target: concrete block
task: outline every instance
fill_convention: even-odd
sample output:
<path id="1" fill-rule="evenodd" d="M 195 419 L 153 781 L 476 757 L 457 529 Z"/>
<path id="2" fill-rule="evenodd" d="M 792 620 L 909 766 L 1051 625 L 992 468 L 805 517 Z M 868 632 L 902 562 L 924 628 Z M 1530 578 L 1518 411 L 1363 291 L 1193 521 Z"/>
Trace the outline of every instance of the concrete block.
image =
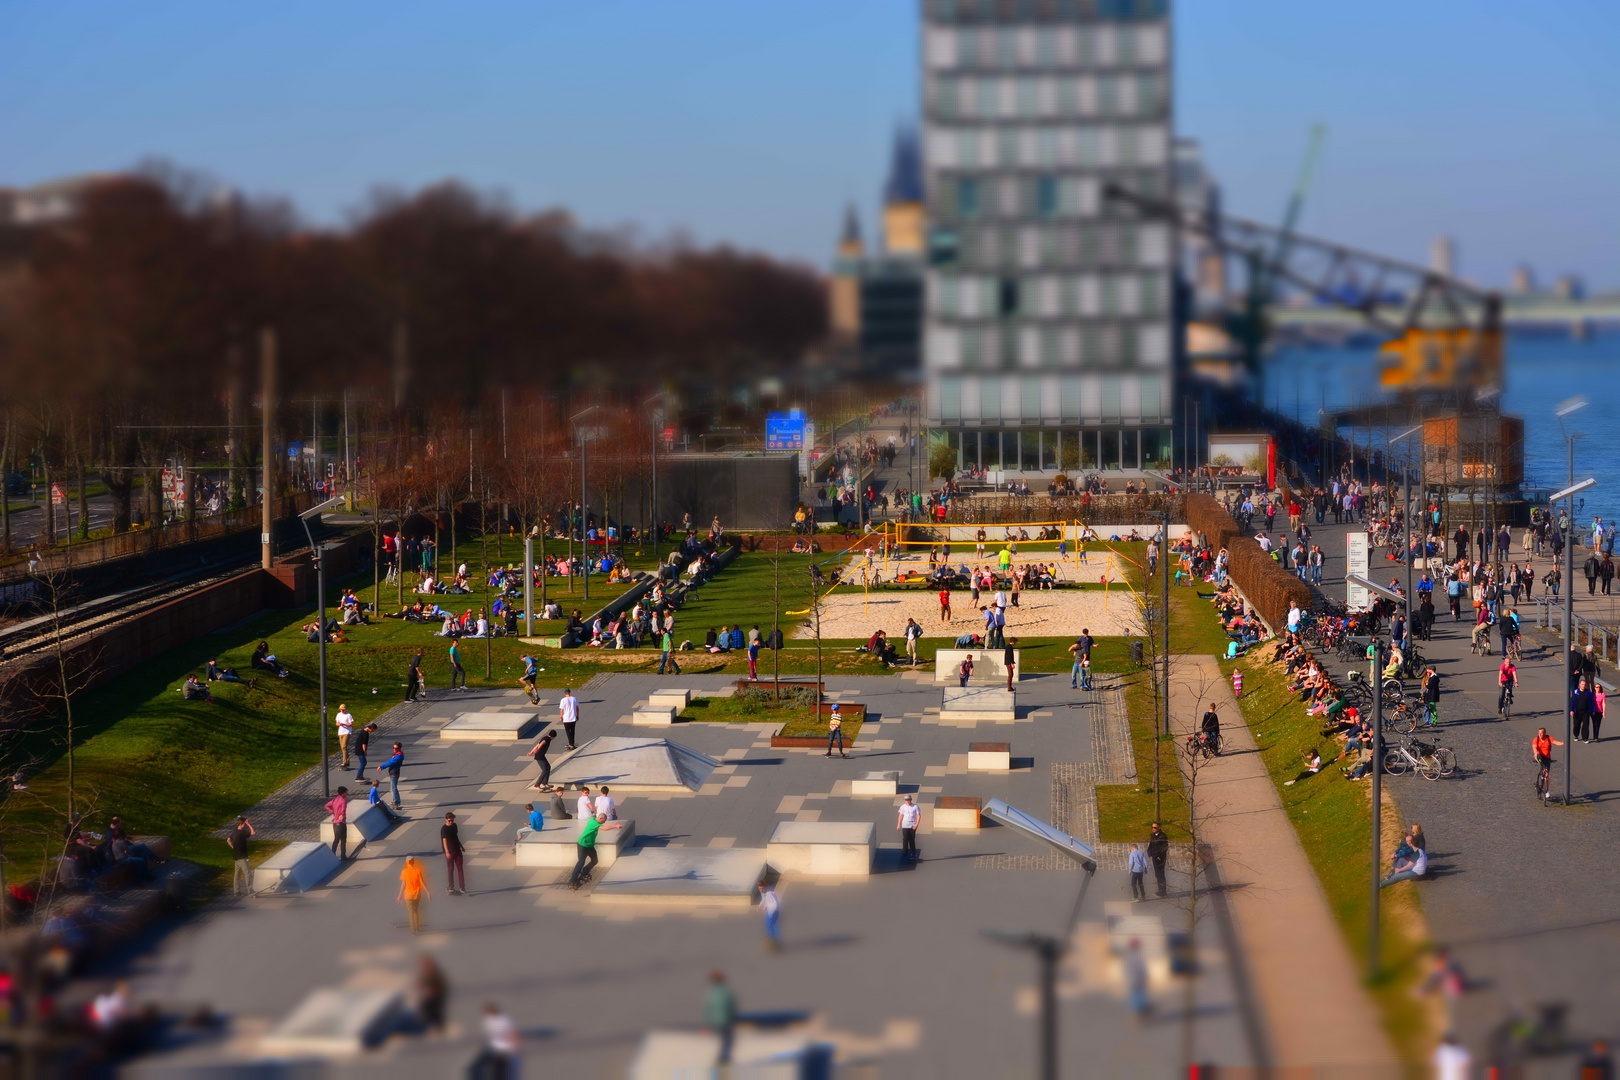
<path id="1" fill-rule="evenodd" d="M 371 805 L 366 799 L 350 799 L 348 806 L 348 839 L 351 846 L 375 839 L 388 831 L 392 823 L 380 805 Z M 331 820 L 322 821 L 320 835 L 323 842 L 330 844 L 335 836 Z"/>
<path id="2" fill-rule="evenodd" d="M 650 705 L 634 710 L 632 717 L 632 723 L 636 725 L 667 726 L 673 723 L 679 710 L 675 707 L 670 705 Z"/>
<path id="3" fill-rule="evenodd" d="M 440 733 L 442 738 L 452 741 L 496 742 L 512 742 L 524 740 L 537 732 L 540 726 L 537 713 L 532 711 L 497 712 L 495 711 L 464 713 L 445 724 Z"/>
<path id="4" fill-rule="evenodd" d="M 977 742 L 969 744 L 967 767 L 969 771 L 1007 771 L 1011 769 L 1011 749 L 1009 743 Z"/>
<path id="5" fill-rule="evenodd" d="M 898 794 L 898 782 L 900 774 L 898 771 L 876 771 L 864 773 L 851 782 L 851 795 L 862 795 L 892 796 Z"/>
<path id="6" fill-rule="evenodd" d="M 685 709 L 690 703 L 691 693 L 689 689 L 655 689 L 649 697 L 648 705 L 655 707 L 674 707 L 678 712 Z"/>
<path id="7" fill-rule="evenodd" d="M 981 801 L 979 797 L 963 796 L 940 796 L 934 804 L 932 825 L 934 829 L 965 830 L 976 830 L 980 828 L 980 817 Z"/>
<path id="8" fill-rule="evenodd" d="M 875 847 L 875 827 L 871 822 L 801 821 L 783 821 L 778 823 L 766 848 L 767 862 L 780 873 L 819 876 L 850 876 L 869 875 Z"/>
<path id="9" fill-rule="evenodd" d="M 519 866 L 573 867 L 577 860 L 578 837 L 584 826 L 582 821 L 570 819 L 563 821 L 547 820 L 543 830 L 526 834 L 515 844 L 515 862 Z M 622 854 L 628 853 L 635 845 L 634 821 L 629 819 L 605 824 L 618 824 L 624 827 L 611 830 L 604 828 L 598 832 L 596 845 L 600 867 L 605 868 L 614 864 Z"/>
<path id="10" fill-rule="evenodd" d="M 166 861 L 172 857 L 171 837 L 165 835 L 135 836 L 135 842 L 144 844 L 160 859 Z"/>
<path id="11" fill-rule="evenodd" d="M 1015 693 L 1002 687 L 971 685 L 967 687 L 947 687 L 942 690 L 940 720 L 992 721 L 1016 719 Z"/>
<path id="12" fill-rule="evenodd" d="M 293 841 L 254 869 L 253 890 L 257 892 L 305 892 L 321 884 L 339 868 L 340 862 L 328 845 L 314 841 Z"/>
<path id="13" fill-rule="evenodd" d="M 393 1029 L 404 1006 L 403 994 L 397 990 L 358 990 L 322 988 L 309 993 L 291 1013 L 273 1027 L 260 1041 L 261 1052 L 274 1055 L 322 1055 L 339 1056 L 356 1055 L 379 1042 Z"/>
<path id="14" fill-rule="evenodd" d="M 936 652 L 934 682 L 938 684 L 956 684 L 959 680 L 957 669 L 964 656 L 972 656 L 974 670 L 968 685 L 1006 685 L 1007 674 L 1004 660 L 1005 652 L 999 649 L 941 649 Z M 1014 683 L 1020 681 L 1023 672 L 1020 650 L 1014 648 Z"/>

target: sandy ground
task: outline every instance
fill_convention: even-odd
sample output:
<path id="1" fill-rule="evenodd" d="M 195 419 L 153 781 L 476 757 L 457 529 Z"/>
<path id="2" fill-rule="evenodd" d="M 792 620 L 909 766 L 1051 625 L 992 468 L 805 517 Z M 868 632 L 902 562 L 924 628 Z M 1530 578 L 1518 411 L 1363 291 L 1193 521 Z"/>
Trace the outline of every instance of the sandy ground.
<path id="1" fill-rule="evenodd" d="M 977 607 L 990 604 L 994 594 L 982 593 L 979 606 L 972 603 L 970 590 L 953 590 L 953 620 L 947 624 L 940 620 L 937 591 L 873 592 L 866 596 L 860 591 L 837 591 L 825 599 L 820 621 L 823 638 L 865 638 L 878 629 L 885 629 L 897 650 L 903 650 L 903 632 L 907 618 L 915 618 L 929 638 L 973 632 L 982 633 L 983 617 Z M 1134 595 L 1128 586 L 1109 587 L 1106 599 L 1102 590 L 1026 590 L 1021 594 L 1019 606 L 1007 608 L 1007 636 L 1046 637 L 1077 636 L 1082 628 L 1088 628 L 1094 636 L 1116 636 L 1140 633 Z M 809 628 L 801 627 L 791 635 L 799 639 L 813 636 Z M 1102 558 L 1094 555 L 1092 562 L 1096 575 L 1102 574 Z"/>

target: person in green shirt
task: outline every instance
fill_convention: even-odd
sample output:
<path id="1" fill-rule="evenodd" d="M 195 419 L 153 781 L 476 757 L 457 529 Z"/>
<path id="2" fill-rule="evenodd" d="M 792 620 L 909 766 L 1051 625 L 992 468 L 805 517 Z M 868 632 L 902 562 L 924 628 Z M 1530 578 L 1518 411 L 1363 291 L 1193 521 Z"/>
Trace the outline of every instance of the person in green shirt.
<path id="1" fill-rule="evenodd" d="M 569 887 L 577 889 L 597 864 L 596 842 L 599 831 L 604 828 L 611 830 L 624 827 L 622 822 L 607 823 L 606 814 L 600 814 L 586 820 L 578 840 L 578 853 L 576 863 L 569 880 Z"/>
<path id="2" fill-rule="evenodd" d="M 661 658 L 658 674 L 663 675 L 667 664 L 674 674 L 680 674 L 681 670 L 674 654 L 672 631 L 666 627 L 661 638 Z"/>
<path id="3" fill-rule="evenodd" d="M 998 554 L 998 562 L 1001 574 L 1004 576 L 1008 574 L 1010 570 L 1012 559 L 1012 554 L 1008 547 L 1004 546 Z"/>
<path id="4" fill-rule="evenodd" d="M 735 996 L 727 983 L 723 972 L 717 970 L 710 973 L 710 986 L 704 1000 L 703 1013 L 703 1023 L 706 1028 L 718 1034 L 720 1041 L 718 1064 L 729 1064 L 731 1057 L 736 1011 Z"/>

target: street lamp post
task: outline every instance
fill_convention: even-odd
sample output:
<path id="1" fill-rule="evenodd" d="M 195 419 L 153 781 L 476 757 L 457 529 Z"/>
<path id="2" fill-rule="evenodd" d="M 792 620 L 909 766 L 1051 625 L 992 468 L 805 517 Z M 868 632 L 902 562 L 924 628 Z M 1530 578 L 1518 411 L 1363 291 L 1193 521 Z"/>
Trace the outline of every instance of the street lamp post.
<path id="1" fill-rule="evenodd" d="M 320 738 L 324 796 L 330 798 L 331 794 L 328 765 L 329 755 L 328 747 L 327 652 L 327 636 L 325 612 L 325 591 L 324 560 L 320 550 L 313 539 L 308 520 L 342 499 L 338 498 L 322 502 L 300 516 L 300 520 L 310 544 L 313 563 L 317 574 L 319 665 Z"/>
<path id="2" fill-rule="evenodd" d="M 1406 523 L 1406 597 L 1413 597 L 1413 584 L 1412 577 L 1415 554 L 1411 545 L 1415 536 L 1413 511 L 1414 503 L 1411 492 L 1410 468 L 1408 467 L 1405 481 Z M 1389 444 L 1403 441 L 1416 433 L 1421 438 L 1423 428 L 1422 423 L 1390 439 Z M 1407 603 L 1407 632 L 1409 642 L 1413 633 L 1412 620 L 1412 605 Z M 1410 443 L 1408 443 L 1408 466 L 1410 465 Z"/>
<path id="3" fill-rule="evenodd" d="M 1381 800 L 1383 696 L 1381 673 L 1378 661 L 1378 637 L 1376 628 L 1368 648 L 1369 676 L 1373 693 L 1373 725 L 1371 771 L 1372 780 L 1371 847 L 1371 885 L 1369 919 L 1368 964 L 1369 977 L 1376 977 L 1381 969 L 1379 920 L 1381 876 Z M 1379 596 L 1405 606 L 1409 625 L 1411 608 L 1405 597 L 1358 574 L 1347 574 L 1347 581 Z"/>
<path id="4" fill-rule="evenodd" d="M 1564 491 L 1555 494 L 1549 500 L 1549 505 L 1555 504 L 1561 497 L 1566 499 L 1566 521 L 1564 535 L 1564 572 L 1563 655 L 1561 661 L 1566 671 L 1562 707 L 1565 713 L 1565 753 L 1563 802 L 1567 807 L 1570 803 L 1572 778 L 1573 734 L 1573 716 L 1568 705 L 1574 682 L 1570 669 L 1574 645 L 1573 627 L 1575 506 L 1574 494 L 1594 484 L 1594 479 L 1577 485 L 1574 480 L 1573 457 L 1574 441 L 1580 434 L 1568 431 L 1564 424 L 1565 418 L 1585 408 L 1589 402 L 1579 395 L 1560 403 L 1555 409 L 1555 416 L 1566 441 L 1568 472 L 1568 485 Z"/>
<path id="5" fill-rule="evenodd" d="M 587 462 L 587 453 L 588 431 L 582 426 L 578 426 L 581 456 L 581 494 L 579 524 L 582 555 L 582 596 L 584 600 L 589 601 L 589 579 L 591 568 L 591 560 L 585 521 L 588 513 Z M 569 418 L 572 423 L 596 410 L 599 406 L 591 406 Z"/>

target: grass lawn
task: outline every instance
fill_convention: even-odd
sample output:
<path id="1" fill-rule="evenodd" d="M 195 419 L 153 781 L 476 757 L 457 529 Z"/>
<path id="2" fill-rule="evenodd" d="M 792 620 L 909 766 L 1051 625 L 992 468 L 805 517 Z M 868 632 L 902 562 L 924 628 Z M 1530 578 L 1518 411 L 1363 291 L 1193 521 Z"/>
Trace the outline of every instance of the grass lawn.
<path id="1" fill-rule="evenodd" d="M 1358 964 L 1365 953 L 1370 910 L 1368 840 L 1371 824 L 1370 783 L 1345 781 L 1335 760 L 1342 744 L 1319 737 L 1319 718 L 1307 716 L 1296 695 L 1289 692 L 1281 669 L 1251 656 L 1221 665 L 1226 673 L 1240 664 L 1244 671 L 1244 694 L 1239 703 L 1287 813 L 1301 841 L 1335 917 Z M 1427 945 L 1419 883 L 1403 882 L 1381 891 L 1381 951 L 1384 974 L 1370 986 L 1387 1030 L 1404 1061 L 1414 1066 L 1426 1061 L 1438 1037 L 1436 1009 L 1412 996 L 1424 973 Z M 1390 853 L 1400 838 L 1401 818 L 1387 795 L 1382 821 L 1385 870 Z M 1325 765 L 1319 774 L 1289 787 L 1282 786 L 1302 771 L 1301 750 L 1320 749 Z"/>

